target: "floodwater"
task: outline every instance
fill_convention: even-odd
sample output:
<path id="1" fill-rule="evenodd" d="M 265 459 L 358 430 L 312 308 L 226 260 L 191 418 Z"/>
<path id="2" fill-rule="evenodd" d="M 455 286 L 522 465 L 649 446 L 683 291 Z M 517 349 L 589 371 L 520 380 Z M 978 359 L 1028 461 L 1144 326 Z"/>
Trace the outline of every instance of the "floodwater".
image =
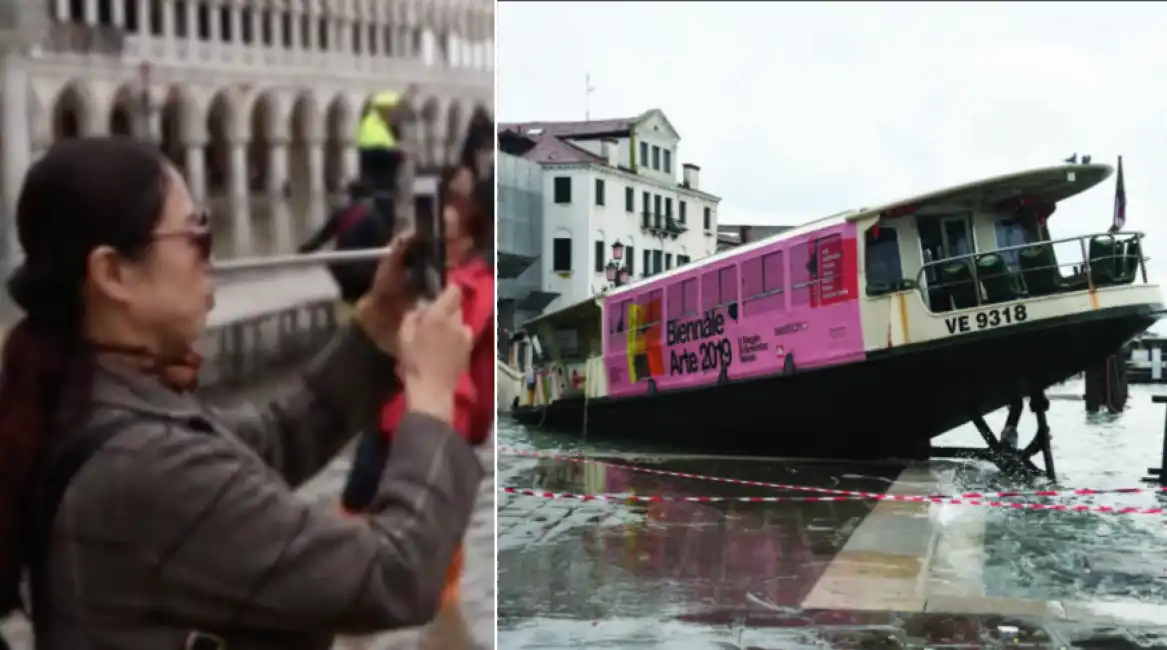
<path id="1" fill-rule="evenodd" d="M 974 505 L 878 502 L 859 499 L 828 502 L 732 503 L 602 503 L 499 494 L 499 646 L 518 649 L 647 648 L 920 648 L 1045 647 L 1116 648 L 1167 647 L 1167 536 L 1162 515 L 1017 510 Z M 630 466 L 710 476 L 861 491 L 929 494 L 1050 487 L 1043 482 L 1019 485 L 980 461 L 933 461 L 908 468 L 892 464 L 839 465 L 746 458 L 687 457 L 659 447 L 629 446 L 529 430 L 506 418 L 499 426 L 499 485 L 558 493 L 678 496 L 808 496 L 805 491 L 746 486 L 621 469 Z M 1060 487 L 1120 488 L 1141 486 L 1148 467 L 1159 465 L 1165 413 L 1149 396 L 1160 389 L 1133 385 L 1127 412 L 1118 416 L 1086 414 L 1082 402 L 1053 400 L 1049 414 Z M 1157 494 L 1106 494 L 1089 496 L 1012 498 L 1007 501 L 1102 506 L 1167 507 Z M 937 445 L 979 447 L 984 445 L 971 425 L 938 438 Z M 610 465 L 520 456 L 505 448 L 602 458 Z M 1028 411 L 1019 426 L 1022 445 L 1032 436 L 1034 421 Z M 1050 394 L 1082 394 L 1080 381 L 1051 389 Z M 996 428 L 1005 419 L 1002 411 L 987 419 Z"/>

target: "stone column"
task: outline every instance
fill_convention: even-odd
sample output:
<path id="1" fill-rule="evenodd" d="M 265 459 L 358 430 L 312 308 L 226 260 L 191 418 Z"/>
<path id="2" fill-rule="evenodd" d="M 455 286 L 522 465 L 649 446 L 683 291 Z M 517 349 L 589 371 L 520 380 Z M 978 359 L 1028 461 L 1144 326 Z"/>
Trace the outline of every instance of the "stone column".
<path id="1" fill-rule="evenodd" d="M 289 49 L 291 61 L 298 62 L 303 59 L 301 39 L 301 26 L 303 13 L 300 9 L 299 3 L 293 3 L 288 9 L 290 17 L 290 24 L 291 28 L 289 33 L 290 45 Z"/>
<path id="2" fill-rule="evenodd" d="M 216 60 L 217 58 L 223 47 L 221 29 L 221 23 L 219 17 L 219 9 L 220 3 L 214 0 L 207 4 L 211 19 L 209 22 L 209 41 L 215 53 Z M 192 5 L 196 3 L 187 3 Z"/>
<path id="3" fill-rule="evenodd" d="M 272 230 L 275 248 L 274 253 L 287 253 L 292 251 L 292 223 L 288 198 L 284 192 L 289 179 L 289 139 L 286 134 L 278 134 L 271 138 L 267 154 L 267 192 L 271 208 Z"/>
<path id="4" fill-rule="evenodd" d="M 230 49 L 233 53 L 232 60 L 240 60 L 242 57 L 242 52 L 245 46 L 243 40 L 243 31 L 242 8 L 240 5 L 232 3 L 229 7 L 229 17 L 231 32 L 231 42 Z M 258 3 L 255 8 L 258 10 Z"/>
<path id="5" fill-rule="evenodd" d="M 125 4 L 122 2 L 114 2 L 112 5 L 112 9 L 111 16 L 114 27 L 120 29 L 125 27 Z"/>
<path id="6" fill-rule="evenodd" d="M 4 201 L 0 208 L 4 223 L 2 253 L 5 269 L 12 269 L 22 259 L 23 255 L 16 237 L 15 222 L 15 209 L 19 192 L 31 157 L 29 134 L 30 129 L 29 100 L 30 83 L 27 70 L 16 53 L 0 53 L 0 119 L 0 131 L 4 136 L 0 141 L 0 161 L 3 174 L 2 185 L 4 193 Z"/>
<path id="7" fill-rule="evenodd" d="M 246 151 L 248 143 L 243 136 L 235 136 L 228 141 L 229 159 L 229 185 L 228 189 L 230 197 L 232 228 L 234 243 L 233 248 L 236 256 L 250 255 L 253 250 L 253 227 L 250 214 L 247 161 Z"/>
<path id="8" fill-rule="evenodd" d="M 338 146 L 341 148 L 340 159 L 340 179 L 342 187 L 349 182 L 355 180 L 359 177 L 359 153 L 355 142 L 351 138 L 351 133 L 346 133 L 346 136 Z"/>
<path id="9" fill-rule="evenodd" d="M 140 36 L 150 36 L 150 4 L 149 0 L 137 0 L 138 30 Z M 148 49 L 144 50 L 148 52 Z"/>
<path id="10" fill-rule="evenodd" d="M 205 150 L 207 143 L 206 138 L 201 136 L 191 136 L 185 144 L 185 159 L 186 179 L 193 201 L 197 204 L 204 204 L 207 198 L 206 181 L 206 154 Z"/>
<path id="11" fill-rule="evenodd" d="M 68 22 L 70 18 L 70 4 L 69 0 L 55 0 L 54 7 L 56 19 L 61 22 Z"/>
<path id="12" fill-rule="evenodd" d="M 98 22 L 98 4 L 97 0 L 85 0 L 84 7 L 84 21 L 86 25 L 92 26 L 96 26 Z"/>
<path id="13" fill-rule="evenodd" d="M 324 139 L 319 136 L 308 138 L 305 144 L 307 154 L 309 191 L 309 225 L 314 228 L 318 227 L 324 222 L 326 211 L 326 194 L 324 180 L 325 167 L 324 160 Z"/>
<path id="14" fill-rule="evenodd" d="M 185 7 L 187 29 L 188 53 L 187 57 L 190 59 L 195 59 L 199 56 L 197 50 L 199 39 L 199 28 L 196 3 L 188 1 Z"/>
<path id="15" fill-rule="evenodd" d="M 167 57 L 173 57 L 177 48 L 176 17 L 176 8 L 173 0 L 163 0 L 162 5 L 162 36 L 164 44 L 164 52 Z M 121 4 L 115 0 L 114 5 Z"/>

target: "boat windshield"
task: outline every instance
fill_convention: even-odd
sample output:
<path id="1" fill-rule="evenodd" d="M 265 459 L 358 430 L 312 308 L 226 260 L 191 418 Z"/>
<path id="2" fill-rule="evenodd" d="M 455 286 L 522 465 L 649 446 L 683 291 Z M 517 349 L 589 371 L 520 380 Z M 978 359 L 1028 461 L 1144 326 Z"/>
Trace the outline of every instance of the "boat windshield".
<path id="1" fill-rule="evenodd" d="M 1035 213 L 1031 211 L 1025 210 L 1001 215 L 997 218 L 994 225 L 997 248 L 1006 248 L 1048 240 L 1048 230 L 1039 221 Z M 1020 249 L 1003 250 L 1001 254 L 1010 271 L 1016 272 L 1020 270 Z"/>

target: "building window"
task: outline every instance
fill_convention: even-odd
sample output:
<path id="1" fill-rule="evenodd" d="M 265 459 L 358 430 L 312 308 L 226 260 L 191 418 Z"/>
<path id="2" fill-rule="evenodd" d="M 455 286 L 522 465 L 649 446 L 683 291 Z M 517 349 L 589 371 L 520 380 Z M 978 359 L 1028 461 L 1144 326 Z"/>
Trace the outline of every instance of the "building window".
<path id="1" fill-rule="evenodd" d="M 710 207 L 704 207 L 703 214 L 703 224 L 704 230 L 708 231 L 712 230 L 712 212 Z"/>
<path id="2" fill-rule="evenodd" d="M 604 243 L 601 239 L 600 240 L 595 241 L 595 257 L 594 268 L 595 272 L 603 272 L 605 263 L 604 256 L 605 256 Z"/>
<path id="3" fill-rule="evenodd" d="M 605 206 L 605 180 L 597 178 L 595 181 L 595 205 L 600 206 Z"/>
<path id="4" fill-rule="evenodd" d="M 664 258 L 664 266 L 666 270 L 672 269 L 673 266 L 672 261 L 672 254 L 668 253 L 665 253 Z"/>
<path id="5" fill-rule="evenodd" d="M 557 273 L 569 273 L 572 268 L 572 242 L 571 238 L 565 237 L 558 237 L 553 240 L 553 271 Z"/>
<path id="6" fill-rule="evenodd" d="M 661 151 L 660 147 L 654 145 L 652 148 L 652 168 L 655 170 L 660 170 L 660 157 Z"/>
<path id="7" fill-rule="evenodd" d="M 678 204 L 678 218 L 680 223 L 682 224 L 686 223 L 686 211 L 687 205 L 685 201 L 679 199 Z"/>
<path id="8" fill-rule="evenodd" d="M 663 172 L 672 174 L 671 150 L 665 149 L 663 152 Z"/>
<path id="9" fill-rule="evenodd" d="M 627 272 L 629 277 L 633 277 L 635 272 L 634 264 L 635 260 L 635 248 L 630 245 L 625 247 L 625 259 Z"/>
<path id="10" fill-rule="evenodd" d="M 571 194 L 572 190 L 571 177 L 560 176 L 554 178 L 554 202 L 557 204 L 570 204 L 572 200 Z"/>
<path id="11" fill-rule="evenodd" d="M 644 277 L 648 277 L 652 275 L 651 254 L 650 250 L 647 249 L 643 251 L 643 273 Z"/>
<path id="12" fill-rule="evenodd" d="M 633 187 L 630 186 L 625 188 L 625 203 L 626 211 L 630 213 L 635 213 L 635 193 Z"/>
<path id="13" fill-rule="evenodd" d="M 665 211 L 664 211 L 666 219 L 672 219 L 672 198 L 666 196 L 665 201 Z"/>
<path id="14" fill-rule="evenodd" d="M 640 142 L 640 156 L 639 165 L 648 166 L 649 158 L 649 146 L 647 142 Z"/>
<path id="15" fill-rule="evenodd" d="M 690 262 L 689 256 L 677 254 L 677 266 L 684 266 Z"/>
<path id="16" fill-rule="evenodd" d="M 662 218 L 662 197 L 659 195 L 654 195 L 654 199 L 653 203 L 654 207 L 654 223 L 656 227 L 660 228 L 662 224 L 661 222 Z"/>
<path id="17" fill-rule="evenodd" d="M 646 228 L 650 226 L 650 192 L 643 192 L 642 195 L 643 203 L 642 226 Z"/>
<path id="18" fill-rule="evenodd" d="M 663 255 L 663 251 L 659 249 L 653 251 L 653 270 L 654 274 L 659 273 L 663 270 L 662 259 Z"/>

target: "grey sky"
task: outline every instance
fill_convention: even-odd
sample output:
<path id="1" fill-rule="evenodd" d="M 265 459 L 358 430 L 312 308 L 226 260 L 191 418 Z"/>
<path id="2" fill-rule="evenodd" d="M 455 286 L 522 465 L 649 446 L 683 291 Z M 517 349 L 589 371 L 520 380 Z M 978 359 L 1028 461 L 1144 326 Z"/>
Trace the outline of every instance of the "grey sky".
<path id="1" fill-rule="evenodd" d="M 1123 154 L 1128 198 L 1128 228 L 1160 233 L 1157 225 L 1167 214 L 1167 5 L 1156 3 L 764 3 L 707 2 L 641 3 L 503 2 L 498 6 L 498 114 L 500 121 L 582 119 L 585 111 L 585 74 L 592 74 L 591 117 L 618 117 L 660 107 L 683 136 L 678 158 L 702 166 L 702 188 L 723 197 L 721 222 L 794 223 L 978 178 L 1056 163 L 1076 151 L 1110 163 Z M 1113 179 L 1061 205 L 1049 223 L 1056 237 L 1103 230 L 1109 225 L 1114 189 Z M 1166 234 L 1147 243 L 1149 256 L 1167 258 Z M 1152 262 L 1157 277 L 1167 266 Z"/>

